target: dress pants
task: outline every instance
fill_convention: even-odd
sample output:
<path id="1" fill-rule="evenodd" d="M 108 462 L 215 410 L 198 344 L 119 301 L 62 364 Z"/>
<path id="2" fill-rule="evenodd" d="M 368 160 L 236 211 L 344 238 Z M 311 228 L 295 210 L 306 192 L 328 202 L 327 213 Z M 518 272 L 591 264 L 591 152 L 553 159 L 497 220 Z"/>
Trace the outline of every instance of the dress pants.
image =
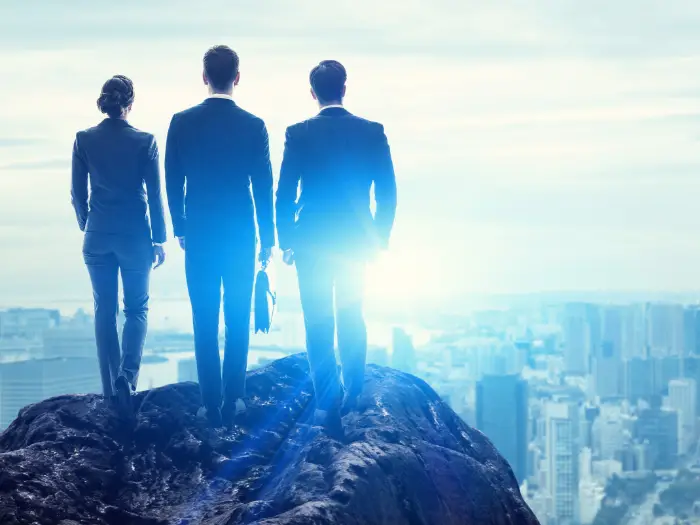
<path id="1" fill-rule="evenodd" d="M 95 312 L 95 334 L 103 391 L 106 397 L 114 395 L 114 383 L 119 376 L 124 376 L 134 391 L 136 389 L 147 329 L 147 319 L 149 295 L 149 280 L 153 257 L 152 243 L 149 235 L 125 235 L 87 231 L 84 238 L 83 255 L 92 283 Z M 121 352 L 117 325 L 117 318 L 119 306 L 118 280 L 120 272 L 123 288 L 125 321 L 121 341 Z"/>
<path id="2" fill-rule="evenodd" d="M 196 363 L 203 406 L 209 409 L 221 408 L 222 403 L 233 403 L 236 399 L 245 397 L 245 386 L 249 340 L 251 308 L 256 259 L 255 255 L 256 243 L 254 234 L 246 238 L 238 239 L 234 242 L 202 240 L 188 234 L 186 238 L 185 260 L 187 285 L 192 308 Z M 219 351 L 219 321 L 223 285 L 223 296 L 225 334 L 223 375 Z"/>
<path id="3" fill-rule="evenodd" d="M 328 410 L 338 406 L 342 399 L 342 391 L 334 347 L 336 332 L 343 384 L 348 397 L 356 397 L 361 393 L 364 381 L 367 346 L 367 334 L 363 311 L 365 261 L 345 255 L 325 253 L 313 250 L 295 254 L 301 301 L 304 317 L 308 358 L 316 397 L 317 409 Z"/>

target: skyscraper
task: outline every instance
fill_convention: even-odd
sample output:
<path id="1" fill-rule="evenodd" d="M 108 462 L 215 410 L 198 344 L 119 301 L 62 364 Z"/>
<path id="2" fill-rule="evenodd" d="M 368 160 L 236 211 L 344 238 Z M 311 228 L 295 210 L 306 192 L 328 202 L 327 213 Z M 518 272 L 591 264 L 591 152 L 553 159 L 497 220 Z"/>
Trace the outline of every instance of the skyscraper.
<path id="1" fill-rule="evenodd" d="M 680 356 L 684 354 L 684 319 L 685 315 L 683 306 L 676 304 L 667 304 L 653 303 L 647 305 L 648 341 L 651 355 L 655 357 Z"/>
<path id="2" fill-rule="evenodd" d="M 416 358 L 415 351 L 411 337 L 406 333 L 404 329 L 397 327 L 393 329 L 392 338 L 392 366 L 397 369 L 409 373 L 414 373 L 416 366 Z"/>
<path id="3" fill-rule="evenodd" d="M 589 371 L 589 366 L 591 351 L 591 337 L 590 328 L 588 320 L 588 312 L 585 304 L 576 303 L 566 304 L 564 311 L 562 326 L 563 330 L 565 371 L 571 374 L 586 375 Z"/>
<path id="4" fill-rule="evenodd" d="M 554 514 L 559 523 L 575 523 L 579 521 L 579 454 L 578 431 L 579 416 L 577 404 L 567 401 L 548 403 L 546 408 L 547 428 L 546 453 L 548 465 L 547 470 L 547 490 L 552 497 Z"/>
<path id="5" fill-rule="evenodd" d="M 678 413 L 678 450 L 679 454 L 683 454 L 687 453 L 696 441 L 696 421 L 697 417 L 696 404 L 696 382 L 692 379 L 677 379 L 669 382 L 669 407 Z"/>
<path id="6" fill-rule="evenodd" d="M 477 383 L 476 392 L 476 427 L 485 434 L 509 463 L 519 483 L 523 482 L 527 476 L 528 422 L 528 384 L 518 375 L 510 375 L 496 376 L 485 376 Z"/>
<path id="7" fill-rule="evenodd" d="M 600 346 L 594 356 L 594 374 L 596 394 L 604 399 L 619 397 L 623 394 L 622 381 L 624 377 L 622 363 L 623 333 L 622 311 L 618 306 L 607 306 L 602 313 L 602 338 Z"/>
<path id="8" fill-rule="evenodd" d="M 37 359 L 5 363 L 0 363 L 0 429 L 7 427 L 17 416 L 20 409 L 51 397 L 68 394 L 101 393 L 102 389 L 97 359 L 93 358 L 69 358 Z"/>
<path id="9" fill-rule="evenodd" d="M 649 469 L 666 470 L 674 469 L 677 463 L 678 449 L 678 415 L 677 411 L 663 409 L 659 406 L 654 406 L 650 408 L 642 410 L 639 414 L 636 427 L 636 438 L 640 444 L 648 446 L 650 464 Z"/>

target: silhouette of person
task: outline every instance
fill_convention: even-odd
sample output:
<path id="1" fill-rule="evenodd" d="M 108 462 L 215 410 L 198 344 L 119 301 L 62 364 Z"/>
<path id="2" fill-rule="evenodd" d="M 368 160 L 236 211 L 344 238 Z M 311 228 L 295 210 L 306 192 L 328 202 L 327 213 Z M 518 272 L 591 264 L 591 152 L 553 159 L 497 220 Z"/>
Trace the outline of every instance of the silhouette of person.
<path id="1" fill-rule="evenodd" d="M 95 308 L 95 334 L 104 396 L 110 398 L 116 397 L 119 408 L 128 413 L 131 409 L 131 393 L 136 390 L 143 349 L 147 331 L 147 318 L 149 295 L 149 281 L 151 266 L 159 267 L 166 259 L 162 244 L 167 240 L 161 190 L 158 149 L 154 136 L 136 129 L 126 122 L 134 101 L 134 85 L 128 77 L 117 75 L 105 82 L 97 102 L 98 109 L 108 117 L 95 127 L 77 133 L 72 153 L 72 201 L 80 229 L 85 232 L 83 253 L 92 284 Z M 122 281 L 125 319 L 122 336 L 121 351 L 117 329 L 119 273 Z"/>
<path id="2" fill-rule="evenodd" d="M 204 54 L 203 80 L 209 91 L 209 97 L 199 104 L 173 116 L 168 133 L 165 164 L 167 193 L 175 235 L 185 252 L 186 278 L 193 316 L 195 352 L 202 404 L 198 414 L 215 427 L 231 423 L 235 417 L 245 411 L 245 386 L 252 296 L 256 261 L 256 214 L 261 246 L 259 260 L 265 264 L 269 261 L 275 242 L 272 175 L 266 126 L 262 120 L 239 107 L 232 98 L 233 89 L 239 82 L 239 56 L 227 46 L 215 46 Z M 223 284 L 225 338 L 223 374 L 219 354 L 219 320 Z"/>
<path id="3" fill-rule="evenodd" d="M 345 68 L 337 61 L 328 60 L 320 63 L 310 72 L 311 94 L 320 106 L 320 114 L 288 128 L 276 202 L 278 238 L 285 262 L 296 266 L 306 332 L 306 343 L 316 399 L 315 422 L 331 429 L 339 427 L 341 412 L 353 408 L 363 387 L 367 345 L 366 325 L 363 316 L 363 288 L 366 262 L 379 250 L 387 248 L 395 217 L 397 201 L 396 184 L 390 149 L 382 125 L 353 115 L 343 107 L 347 77 Z M 344 392 L 340 382 L 334 350 L 334 342 L 336 329 Z M 371 190 L 374 185 L 376 213 L 372 214 L 370 206 Z"/>

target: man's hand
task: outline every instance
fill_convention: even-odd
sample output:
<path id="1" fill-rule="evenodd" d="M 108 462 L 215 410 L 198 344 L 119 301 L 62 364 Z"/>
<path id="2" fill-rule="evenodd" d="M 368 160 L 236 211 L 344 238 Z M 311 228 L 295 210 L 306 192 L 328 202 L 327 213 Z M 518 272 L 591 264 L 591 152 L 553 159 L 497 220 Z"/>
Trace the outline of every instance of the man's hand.
<path id="1" fill-rule="evenodd" d="M 182 250 L 185 250 L 186 245 L 184 236 L 180 236 L 182 237 L 177 237 L 178 243 Z"/>
<path id="2" fill-rule="evenodd" d="M 264 268 L 265 267 L 269 264 L 272 256 L 272 248 L 267 247 L 269 248 L 262 248 L 259 255 L 259 260 Z"/>
<path id="3" fill-rule="evenodd" d="M 153 265 L 154 263 L 153 269 L 157 269 L 159 267 L 164 263 L 166 258 L 166 254 L 163 245 L 153 245 Z"/>
<path id="4" fill-rule="evenodd" d="M 290 266 L 294 264 L 294 254 L 293 250 L 289 249 L 283 251 L 283 262 L 288 265 Z"/>

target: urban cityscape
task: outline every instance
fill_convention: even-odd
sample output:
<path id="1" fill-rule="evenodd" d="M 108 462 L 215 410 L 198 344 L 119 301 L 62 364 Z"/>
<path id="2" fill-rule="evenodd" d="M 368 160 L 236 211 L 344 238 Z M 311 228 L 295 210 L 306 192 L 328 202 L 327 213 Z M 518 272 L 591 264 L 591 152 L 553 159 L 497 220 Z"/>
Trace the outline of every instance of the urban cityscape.
<path id="1" fill-rule="evenodd" d="M 369 363 L 391 366 L 424 379 L 467 423 L 485 433 L 509 463 L 526 500 L 542 524 L 609 524 L 654 525 L 700 522 L 700 473 L 698 413 L 700 402 L 700 306 L 668 303 L 598 304 L 579 301 L 476 311 L 464 315 L 434 316 L 424 323 L 385 322 L 392 337 L 378 345 L 370 327 Z M 7 428 L 22 407 L 55 395 L 99 392 L 100 386 L 91 315 L 82 310 L 68 316 L 56 309 L 16 308 L 0 311 L 0 429 Z M 160 330 L 150 332 L 139 389 L 143 390 L 178 381 L 196 381 L 191 336 L 187 330 Z M 251 368 L 265 365 L 271 360 L 304 350 L 302 318 L 294 310 L 280 313 L 265 346 L 253 341 L 249 362 Z"/>

